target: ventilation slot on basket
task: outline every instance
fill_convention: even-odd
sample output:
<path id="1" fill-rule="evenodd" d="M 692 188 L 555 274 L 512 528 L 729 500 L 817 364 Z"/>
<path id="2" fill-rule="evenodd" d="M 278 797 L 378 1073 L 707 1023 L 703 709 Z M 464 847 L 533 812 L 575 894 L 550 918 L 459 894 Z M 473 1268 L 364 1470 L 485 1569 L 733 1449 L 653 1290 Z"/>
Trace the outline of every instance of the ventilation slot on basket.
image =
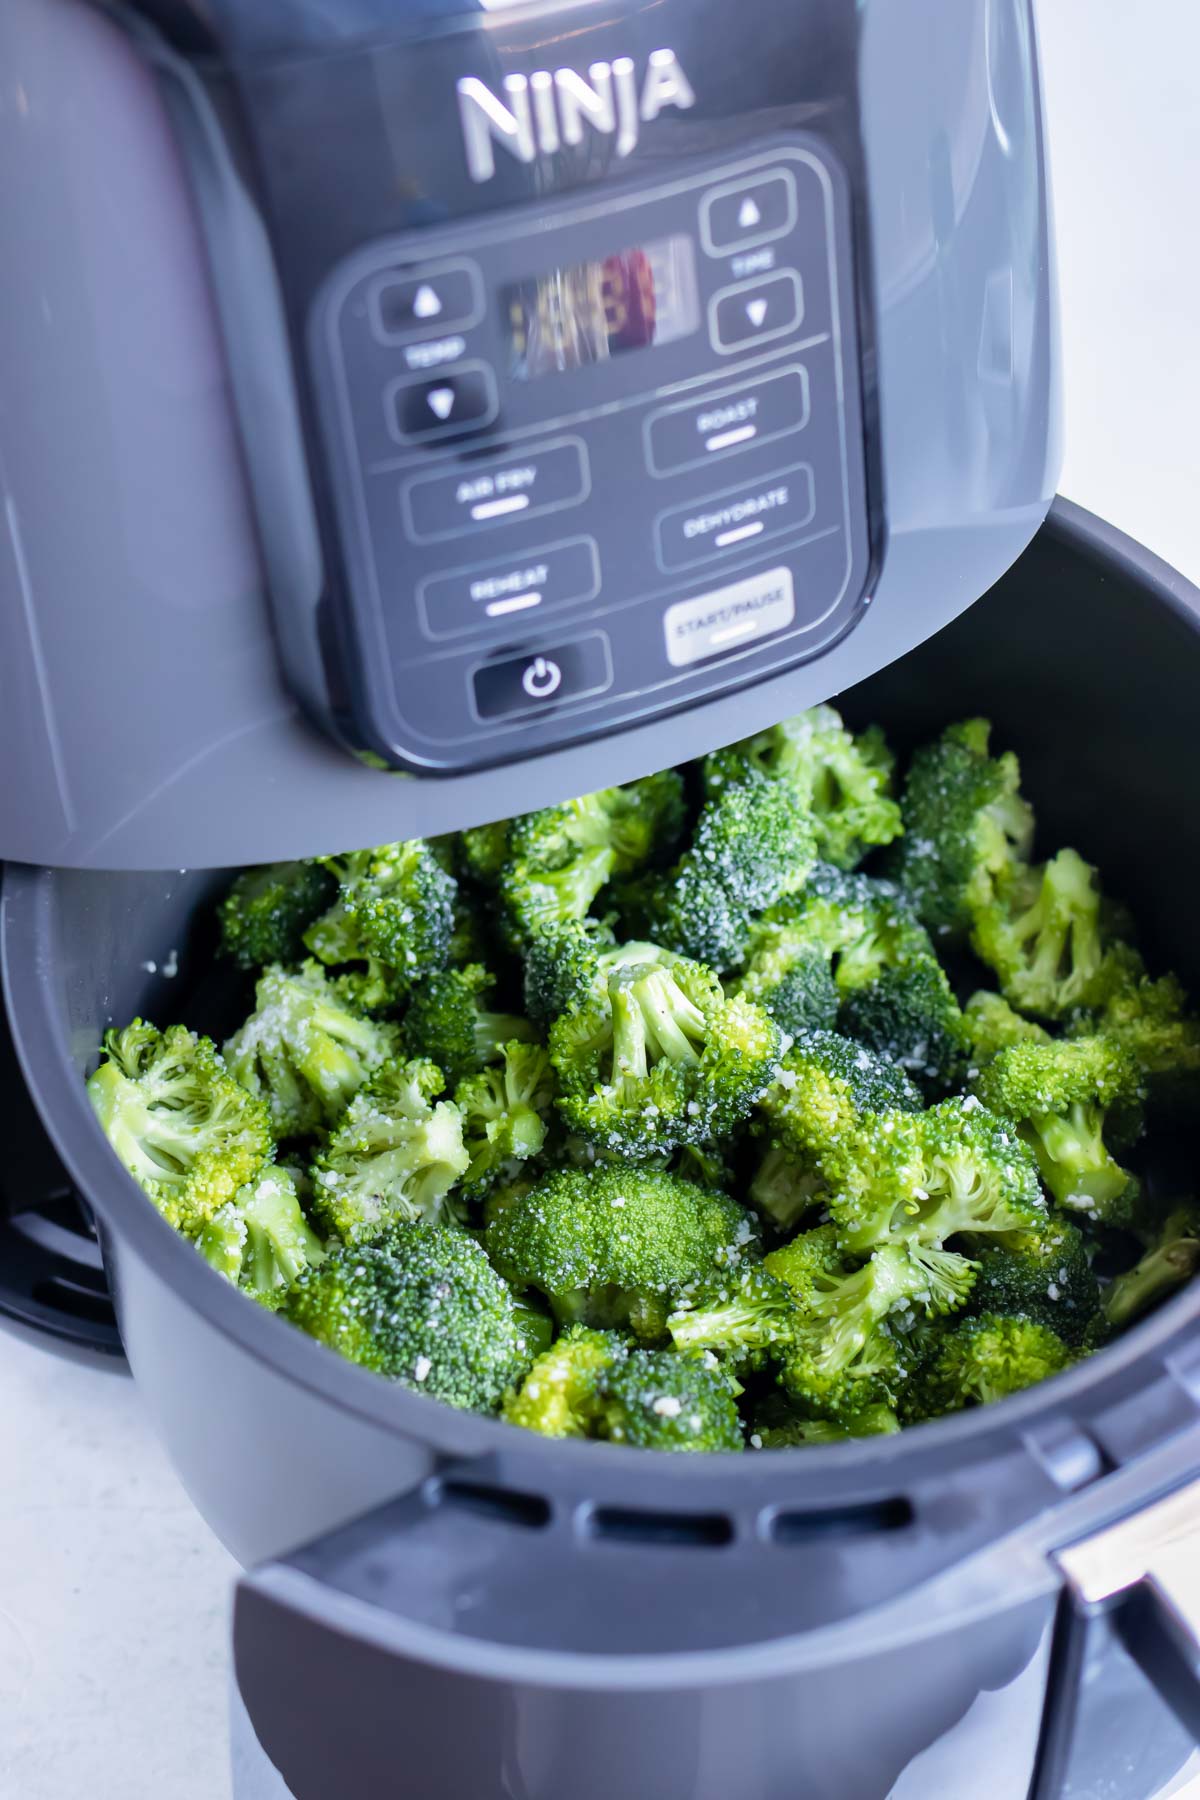
<path id="1" fill-rule="evenodd" d="M 911 1503 L 903 1497 L 819 1511 L 781 1511 L 772 1515 L 767 1524 L 767 1532 L 773 1542 L 783 1545 L 805 1544 L 815 1539 L 866 1535 L 902 1529 L 912 1524 L 915 1515 Z"/>
<path id="2" fill-rule="evenodd" d="M 592 1509 L 586 1516 L 586 1530 L 591 1537 L 634 1543 L 696 1547 L 721 1547 L 730 1543 L 735 1535 L 732 1521 L 722 1514 L 692 1514 L 649 1511 L 603 1506 Z"/>
<path id="3" fill-rule="evenodd" d="M 439 1501 L 499 1522 L 528 1529 L 543 1528 L 551 1522 L 551 1508 L 543 1497 L 510 1490 L 456 1481 L 447 1481 L 440 1484 L 437 1490 Z"/>
<path id="4" fill-rule="evenodd" d="M 98 1325 L 112 1325 L 114 1321 L 112 1302 L 106 1291 L 100 1292 L 60 1276 L 55 1276 L 47 1280 L 37 1282 L 32 1289 L 32 1298 L 42 1305 L 78 1320 Z"/>

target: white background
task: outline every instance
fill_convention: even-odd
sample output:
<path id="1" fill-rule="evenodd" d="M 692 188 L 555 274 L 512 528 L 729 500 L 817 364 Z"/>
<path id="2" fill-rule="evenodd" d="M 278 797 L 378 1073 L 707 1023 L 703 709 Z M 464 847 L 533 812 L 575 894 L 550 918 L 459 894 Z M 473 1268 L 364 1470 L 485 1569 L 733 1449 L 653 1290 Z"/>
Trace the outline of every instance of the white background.
<path id="1" fill-rule="evenodd" d="M 196 1517 L 148 1429 L 131 1382 L 62 1361 L 0 1335 L 0 1800 L 226 1800 L 225 1619 L 233 1565 Z M 1137 9 L 1109 0 L 1042 0 L 1040 10 L 1056 199 L 1064 330 L 1068 446 L 1062 491 L 1122 526 L 1200 582 L 1200 10 L 1193 0 L 1142 0 Z"/>

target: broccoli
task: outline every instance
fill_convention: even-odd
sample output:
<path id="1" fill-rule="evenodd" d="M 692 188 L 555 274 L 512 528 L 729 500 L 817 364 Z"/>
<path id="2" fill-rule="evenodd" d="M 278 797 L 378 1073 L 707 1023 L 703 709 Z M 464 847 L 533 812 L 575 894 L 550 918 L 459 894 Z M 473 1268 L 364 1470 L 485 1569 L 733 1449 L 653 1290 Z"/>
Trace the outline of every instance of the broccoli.
<path id="1" fill-rule="evenodd" d="M 773 1144 L 796 1159 L 798 1176 L 812 1171 L 838 1181 L 859 1122 L 874 1115 L 920 1111 L 922 1099 L 905 1072 L 854 1041 L 832 1032 L 813 1032 L 798 1041 L 785 1055 L 778 1083 L 765 1093 L 760 1104 Z M 777 1161 L 772 1178 L 782 1173 Z"/>
<path id="2" fill-rule="evenodd" d="M 407 1057 L 424 1057 L 436 1063 L 452 1086 L 499 1059 L 503 1045 L 516 1040 L 532 1041 L 538 1035 L 533 1024 L 516 1015 L 493 1011 L 488 1006 L 496 984 L 494 976 L 481 964 L 472 964 L 462 969 L 448 969 L 431 975 L 413 992 L 401 1026 L 401 1048 Z"/>
<path id="3" fill-rule="evenodd" d="M 585 998 L 600 982 L 600 956 L 617 945 L 611 925 L 591 917 L 569 920 L 541 929 L 526 947 L 524 961 L 524 984 L 525 1002 L 530 1018 L 545 1026 Z"/>
<path id="4" fill-rule="evenodd" d="M 792 1149 L 782 1142 L 773 1142 L 763 1156 L 750 1182 L 748 1193 L 751 1204 L 780 1231 L 791 1232 L 797 1230 L 809 1213 L 826 1202 L 828 1191 L 825 1181 L 808 1156 Z"/>
<path id="5" fill-rule="evenodd" d="M 456 848 L 456 860 L 459 871 L 465 878 L 473 880 L 485 887 L 495 887 L 509 857 L 509 842 L 510 820 L 503 820 L 462 831 L 458 836 Z"/>
<path id="6" fill-rule="evenodd" d="M 814 1419 L 798 1414 L 780 1393 L 763 1402 L 756 1411 L 753 1431 L 749 1440 L 752 1449 L 775 1450 L 842 1441 L 862 1437 L 896 1434 L 901 1428 L 894 1411 L 882 1404 L 866 1407 L 861 1412 L 848 1414 L 838 1420 Z"/>
<path id="7" fill-rule="evenodd" d="M 902 831 L 900 808 L 891 795 L 894 760 L 879 729 L 872 727 L 855 739 L 832 706 L 821 705 L 704 759 L 703 773 L 707 792 L 712 796 L 732 784 L 760 775 L 787 784 L 799 806 L 812 814 L 818 854 L 827 862 L 846 870 L 858 863 L 870 848 L 891 843 Z"/>
<path id="8" fill-rule="evenodd" d="M 546 1049 L 538 1044 L 515 1039 L 501 1047 L 499 1063 L 460 1082 L 453 1099 L 462 1119 L 463 1141 L 470 1160 L 462 1181 L 463 1196 L 470 1200 L 480 1200 L 495 1188 L 513 1181 L 523 1165 L 539 1155 L 546 1141 L 548 1117 L 554 1094 L 553 1072 Z"/>
<path id="9" fill-rule="evenodd" d="M 1200 1021 L 1189 1012 L 1186 992 L 1172 973 L 1155 980 L 1149 976 L 1139 953 L 1126 944 L 1115 944 L 1108 953 L 1095 997 L 1096 1011 L 1077 1013 L 1067 1026 L 1072 1035 L 1100 1033 L 1115 1039 L 1132 1055 L 1142 1071 L 1151 1108 L 1188 1123 L 1200 1104 Z"/>
<path id="10" fill-rule="evenodd" d="M 560 1081 L 559 1109 L 568 1127 L 607 1152 L 638 1160 L 686 1143 L 701 1145 L 732 1131 L 775 1077 L 784 1043 L 779 1027 L 760 1009 L 741 999 L 727 999 L 712 972 L 682 958 L 665 965 L 649 962 L 615 964 L 603 989 L 553 1023 L 549 1050 Z"/>
<path id="11" fill-rule="evenodd" d="M 314 956 L 327 965 L 366 963 L 367 991 L 375 1004 L 382 1004 L 447 965 L 454 924 L 455 881 L 426 842 L 415 840 L 319 860 L 338 882 L 337 900 L 307 930 L 303 941 Z"/>
<path id="12" fill-rule="evenodd" d="M 834 979 L 829 952 L 784 922 L 770 923 L 764 920 L 752 927 L 743 973 L 731 984 L 730 992 L 765 1009 L 787 1034 L 797 1037 L 810 1030 L 832 1029 L 837 1021 L 840 996 Z"/>
<path id="13" fill-rule="evenodd" d="M 614 1443 L 640 1449 L 670 1452 L 741 1452 L 745 1446 L 734 1393 L 726 1377 L 699 1361 L 666 1352 L 635 1350 L 602 1369 L 596 1380 L 598 1415 L 595 1434 Z"/>
<path id="14" fill-rule="evenodd" d="M 918 1116 L 896 1113 L 865 1117 L 847 1150 L 842 1182 L 828 1204 L 845 1248 L 861 1254 L 878 1245 L 898 1241 L 911 1248 L 938 1246 L 961 1233 L 1002 1243 L 1029 1231 L 1040 1236 L 1048 1219 L 1033 1157 L 1011 1122 L 988 1111 L 975 1096 L 948 1100 Z"/>
<path id="15" fill-rule="evenodd" d="M 266 1107 L 232 1079 L 213 1043 L 175 1024 L 163 1032 L 137 1018 L 126 1028 L 105 1033 L 100 1064 L 86 1085 L 97 1118 L 118 1158 L 169 1223 L 186 1236 L 195 1237 L 216 1211 L 235 1196 L 273 1152 Z"/>
<path id="16" fill-rule="evenodd" d="M 313 1209 L 319 1219 L 348 1244 L 357 1245 L 375 1239 L 397 1221 L 439 1223 L 451 1214 L 447 1196 L 469 1167 L 470 1157 L 464 1144 L 462 1116 L 454 1105 L 437 1100 L 445 1085 L 442 1074 L 429 1060 L 387 1063 L 356 1096 L 330 1134 L 313 1166 Z"/>
<path id="17" fill-rule="evenodd" d="M 980 990 L 971 996 L 963 1010 L 963 1029 L 975 1064 L 981 1066 L 1002 1050 L 1021 1042 L 1050 1043 L 1050 1035 L 1042 1026 L 1016 1012 L 1000 994 L 987 990 Z"/>
<path id="18" fill-rule="evenodd" d="M 485 1238 L 487 1252 L 500 1272 L 519 1289 L 533 1288 L 544 1294 L 561 1323 L 581 1322 L 602 1329 L 628 1329 L 650 1344 L 665 1336 L 667 1319 L 685 1288 L 723 1268 L 733 1268 L 755 1240 L 752 1220 L 734 1201 L 666 1173 L 614 1163 L 590 1170 L 559 1169 L 544 1177 L 534 1188 L 489 1218 Z"/>
<path id="19" fill-rule="evenodd" d="M 298 961 L 304 953 L 303 932 L 330 906 L 336 894 L 336 879 L 316 862 L 284 862 L 248 869 L 236 878 L 218 909 L 222 951 L 246 972 L 275 963 Z"/>
<path id="20" fill-rule="evenodd" d="M 1052 1329 L 1070 1345 L 1080 1346 L 1101 1305 L 1100 1288 L 1081 1232 L 1070 1222 L 1052 1218 L 1039 1234 L 1022 1235 L 1003 1246 L 987 1246 L 979 1250 L 973 1305 L 977 1311 L 1029 1318 Z"/>
<path id="21" fill-rule="evenodd" d="M 320 964 L 309 959 L 293 974 L 276 965 L 266 969 L 256 985 L 255 1010 L 223 1048 L 229 1073 L 250 1093 L 265 1102 L 275 1137 L 282 1139 L 310 1136 L 337 1118 L 373 1072 L 397 1051 L 396 1027 L 366 1018 L 346 1002 L 337 984 L 329 980 Z"/>
<path id="22" fill-rule="evenodd" d="M 1066 1344 L 1052 1329 L 1029 1318 L 990 1313 L 957 1322 L 937 1340 L 932 1354 L 905 1395 L 907 1415 L 912 1418 L 930 1418 L 976 1405 L 989 1404 L 1026 1389 L 1066 1369 L 1074 1359 Z"/>
<path id="23" fill-rule="evenodd" d="M 293 1176 L 282 1167 L 265 1166 L 208 1220 L 196 1239 L 197 1248 L 216 1270 L 268 1308 L 280 1306 L 290 1285 L 306 1267 L 321 1263 L 325 1253 L 321 1242 L 304 1217 Z"/>
<path id="24" fill-rule="evenodd" d="M 1029 869 L 975 913 L 971 942 L 978 956 L 996 972 L 1003 995 L 1019 1010 L 1051 1020 L 1063 1020 L 1079 1007 L 1091 1005 L 1102 992 L 1107 978 L 1104 908 L 1094 869 L 1069 848 L 1039 868 Z"/>
<path id="25" fill-rule="evenodd" d="M 1173 1207 L 1150 1237 L 1147 1249 L 1137 1264 L 1114 1280 L 1104 1293 L 1103 1310 L 1107 1323 L 1114 1328 L 1122 1329 L 1192 1279 L 1200 1268 L 1200 1210 L 1193 1202 Z"/>
<path id="26" fill-rule="evenodd" d="M 872 984 L 852 990 L 844 999 L 838 1021 L 841 1031 L 869 1047 L 887 1062 L 907 1071 L 932 1094 L 944 1094 L 960 1079 L 963 1069 L 966 1034 L 962 1015 L 945 974 L 934 955 L 913 958 L 901 966 L 884 971 Z"/>
<path id="27" fill-rule="evenodd" d="M 376 1244 L 334 1248 L 320 1265 L 304 1270 L 286 1295 L 283 1311 L 289 1321 L 343 1356 L 405 1386 L 462 1409 L 494 1413 L 508 1387 L 519 1378 L 532 1360 L 521 1332 L 511 1293 L 475 1242 L 465 1232 L 418 1222 L 394 1225 Z"/>
<path id="28" fill-rule="evenodd" d="M 797 1297 L 788 1283 L 759 1264 L 751 1264 L 685 1293 L 679 1308 L 669 1317 L 668 1326 L 675 1349 L 684 1353 L 709 1352 L 729 1358 L 735 1368 L 760 1366 L 767 1355 L 789 1342 L 797 1317 Z"/>
<path id="29" fill-rule="evenodd" d="M 482 915 L 460 889 L 454 903 L 452 932 L 448 952 L 448 960 L 451 968 L 464 969 L 473 965 L 487 965 L 492 947 Z"/>
<path id="30" fill-rule="evenodd" d="M 802 888 L 815 862 L 815 841 L 810 816 L 798 806 L 785 785 L 760 778 L 723 788 L 702 810 L 690 846 L 671 870 L 627 886 L 624 896 L 624 919 L 630 935 L 646 938 L 720 971 L 731 969 L 743 962 L 754 920 L 783 897 Z"/>
<path id="31" fill-rule="evenodd" d="M 992 1110 L 1014 1121 L 1022 1137 L 1032 1146 L 1045 1183 L 1058 1204 L 1116 1226 L 1123 1226 L 1138 1196 L 1138 1181 L 1116 1162 L 1111 1149 L 1122 1149 L 1134 1143 L 1141 1130 L 1143 1093 L 1138 1065 L 1115 1039 L 1099 1036 L 1040 1044 L 1022 1043 L 1002 1051 L 980 1074 L 973 1085 L 978 1097 Z"/>
<path id="32" fill-rule="evenodd" d="M 732 1172 L 728 1161 L 718 1146 L 708 1144 L 681 1146 L 668 1161 L 669 1172 L 707 1189 L 725 1192 L 731 1188 Z"/>
<path id="33" fill-rule="evenodd" d="M 600 1414 L 597 1378 L 627 1352 L 620 1336 L 572 1325 L 536 1360 L 519 1387 L 506 1394 L 501 1413 L 506 1422 L 551 1438 L 585 1438 L 594 1435 Z"/>
<path id="34" fill-rule="evenodd" d="M 967 936 L 980 909 L 988 906 L 1020 875 L 1032 847 L 1034 820 L 1029 804 L 1020 795 L 1020 764 L 1011 752 L 996 758 L 990 754 L 990 724 L 977 718 L 949 727 L 938 740 L 916 751 L 901 797 L 904 834 L 892 855 L 892 870 L 929 931 L 962 939 Z"/>

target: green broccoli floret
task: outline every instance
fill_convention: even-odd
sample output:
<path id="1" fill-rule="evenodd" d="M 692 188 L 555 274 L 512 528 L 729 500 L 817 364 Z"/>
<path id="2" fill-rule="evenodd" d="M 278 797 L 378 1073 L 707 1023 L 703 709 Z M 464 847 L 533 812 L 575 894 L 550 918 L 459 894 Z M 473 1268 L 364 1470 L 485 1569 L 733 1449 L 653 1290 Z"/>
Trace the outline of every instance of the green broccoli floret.
<path id="1" fill-rule="evenodd" d="M 963 1026 L 973 1061 L 977 1067 L 982 1066 L 1002 1050 L 1021 1042 L 1050 1043 L 1050 1035 L 1042 1026 L 1016 1012 L 1001 995 L 989 990 L 980 990 L 971 996 L 963 1010 Z"/>
<path id="2" fill-rule="evenodd" d="M 291 963 L 303 957 L 303 932 L 330 906 L 336 894 L 336 881 L 329 872 L 316 862 L 281 862 L 247 870 L 237 877 L 218 908 L 222 950 L 247 972 L 274 963 Z"/>
<path id="3" fill-rule="evenodd" d="M 584 918 L 613 873 L 615 858 L 611 849 L 596 848 L 577 851 L 559 867 L 546 866 L 522 855 L 507 864 L 499 884 L 507 942 L 515 949 L 523 951 L 543 933 Z"/>
<path id="4" fill-rule="evenodd" d="M 313 1208 L 320 1220 L 348 1244 L 357 1245 L 377 1238 L 398 1221 L 440 1223 L 450 1212 L 447 1196 L 468 1169 L 470 1158 L 464 1143 L 462 1116 L 454 1105 L 436 1099 L 445 1086 L 441 1072 L 428 1060 L 386 1063 L 354 1099 L 330 1134 L 313 1167 Z"/>
<path id="5" fill-rule="evenodd" d="M 537 1035 L 535 1026 L 517 1015 L 490 1010 L 488 1003 L 496 985 L 495 978 L 483 965 L 473 964 L 463 969 L 448 969 L 431 975 L 413 992 L 401 1028 L 401 1050 L 409 1057 L 429 1057 L 443 1072 L 451 1086 L 499 1059 L 503 1045 L 516 1040 L 533 1041 Z"/>
<path id="6" fill-rule="evenodd" d="M 321 965 L 310 959 L 291 974 L 278 966 L 267 968 L 256 985 L 255 1009 L 223 1048 L 229 1072 L 248 1092 L 265 1102 L 275 1136 L 281 1139 L 310 1136 L 337 1118 L 376 1068 L 397 1052 L 396 1027 L 367 1018 L 346 1002 L 337 984 L 330 981 Z"/>
<path id="7" fill-rule="evenodd" d="M 913 1418 L 930 1418 L 972 1406 L 988 1404 L 1021 1391 L 1065 1370 L 1074 1361 L 1070 1349 L 1053 1330 L 1028 1318 L 988 1314 L 958 1322 L 940 1337 L 930 1361 L 923 1367 L 905 1398 L 907 1411 Z"/>
<path id="8" fill-rule="evenodd" d="M 501 1047 L 499 1063 L 458 1083 L 453 1100 L 462 1118 L 463 1141 L 471 1161 L 462 1180 L 462 1193 L 467 1200 L 481 1200 L 497 1186 L 506 1185 L 516 1179 L 523 1165 L 540 1155 L 547 1137 L 547 1122 L 554 1095 L 554 1077 L 547 1050 L 537 1043 L 515 1040 Z"/>
<path id="9" fill-rule="evenodd" d="M 496 1268 L 519 1289 L 533 1288 L 544 1294 L 561 1323 L 580 1322 L 602 1329 L 630 1329 L 646 1343 L 663 1338 L 668 1316 L 684 1290 L 722 1268 L 732 1268 L 755 1241 L 753 1222 L 734 1201 L 666 1173 L 620 1164 L 606 1164 L 588 1170 L 558 1169 L 489 1220 L 484 1241 Z"/>
<path id="10" fill-rule="evenodd" d="M 537 1359 L 519 1387 L 506 1395 L 501 1413 L 506 1422 L 551 1438 L 585 1438 L 595 1435 L 600 1413 L 600 1402 L 597 1390 L 598 1377 L 627 1352 L 620 1336 L 572 1325 Z"/>
<path id="11" fill-rule="evenodd" d="M 1173 973 L 1152 980 L 1139 953 L 1128 945 L 1115 944 L 1107 954 L 1094 1002 L 1096 1011 L 1078 1013 L 1067 1026 L 1072 1035 L 1101 1033 L 1118 1041 L 1138 1063 L 1146 1084 L 1148 1101 L 1153 1110 L 1188 1122 L 1200 1106 L 1200 1019 L 1190 1012 L 1186 992 Z"/>
<path id="12" fill-rule="evenodd" d="M 1172 1207 L 1148 1236 L 1148 1247 L 1136 1265 L 1115 1279 L 1104 1293 L 1103 1315 L 1111 1327 L 1121 1330 L 1191 1280 L 1200 1269 L 1200 1209 L 1193 1201 Z"/>
<path id="13" fill-rule="evenodd" d="M 1109 947 L 1104 905 L 1094 869 L 1069 848 L 1039 868 L 1027 870 L 986 905 L 976 910 L 971 942 L 976 954 L 997 973 L 1003 994 L 1017 1009 L 1051 1020 L 1064 1020 L 1077 1008 L 1092 1005 L 1103 992 L 1108 979 L 1106 960 Z"/>
<path id="14" fill-rule="evenodd" d="M 1033 844 L 1033 812 L 1020 793 L 1020 767 L 1014 754 L 990 755 L 990 724 L 977 718 L 950 727 L 938 739 L 915 752 L 901 797 L 904 834 L 893 855 L 892 870 L 913 903 L 922 922 L 932 931 L 965 938 L 981 908 L 986 907 L 1020 874 Z"/>
<path id="15" fill-rule="evenodd" d="M 919 1116 L 895 1113 L 865 1117 L 847 1147 L 839 1191 L 830 1198 L 830 1211 L 847 1249 L 862 1254 L 877 1245 L 898 1241 L 910 1246 L 938 1246 L 961 1233 L 1000 1242 L 1028 1232 L 1039 1236 L 1048 1220 L 1035 1162 L 1012 1122 L 988 1111 L 974 1095 L 946 1101 Z"/>
<path id="16" fill-rule="evenodd" d="M 302 1273 L 287 1294 L 283 1313 L 294 1324 L 341 1355 L 407 1387 L 462 1409 L 494 1413 L 506 1389 L 521 1376 L 531 1359 L 519 1327 L 511 1292 L 490 1266 L 481 1248 L 464 1232 L 420 1223 L 397 1224 L 375 1244 L 333 1249 L 323 1263 Z"/>
<path id="17" fill-rule="evenodd" d="M 980 1312 L 1027 1317 L 1052 1329 L 1070 1345 L 1080 1346 L 1100 1306 L 1100 1290 L 1084 1239 L 1078 1229 L 1066 1220 L 1050 1219 L 1040 1233 L 1016 1238 L 1007 1246 L 987 1246 L 978 1251 L 978 1269 L 972 1305 Z"/>
<path id="18" fill-rule="evenodd" d="M 197 1247 L 216 1270 L 262 1305 L 275 1309 L 281 1304 L 291 1284 L 305 1268 L 321 1263 L 325 1255 L 323 1244 L 306 1220 L 292 1175 L 282 1167 L 266 1166 L 213 1214 L 196 1238 Z"/>
<path id="19" fill-rule="evenodd" d="M 702 809 L 690 846 L 671 871 L 631 884 L 624 893 L 624 916 L 630 935 L 649 939 L 721 972 L 743 962 L 754 920 L 783 897 L 803 887 L 815 861 L 815 841 L 810 816 L 798 806 L 785 784 L 760 779 L 726 787 Z"/>
<path id="20" fill-rule="evenodd" d="M 922 1099 L 905 1072 L 849 1038 L 830 1032 L 811 1032 L 797 1042 L 785 1055 L 777 1084 L 765 1093 L 760 1104 L 773 1147 L 780 1148 L 796 1160 L 798 1178 L 814 1173 L 836 1183 L 841 1177 L 846 1155 L 860 1122 L 873 1115 L 920 1111 Z M 773 1180 L 784 1173 L 778 1165 L 770 1173 Z"/>
<path id="21" fill-rule="evenodd" d="M 780 781 L 791 789 L 798 805 L 812 814 L 819 856 L 829 863 L 848 870 L 858 863 L 870 848 L 891 843 L 902 831 L 900 808 L 892 796 L 894 760 L 879 729 L 874 726 L 855 738 L 832 706 L 821 705 L 704 759 L 705 790 L 712 796 L 731 784 L 758 776 Z"/>
<path id="22" fill-rule="evenodd" d="M 832 958 L 826 950 L 789 924 L 761 922 L 752 928 L 744 970 L 729 991 L 765 1009 L 787 1034 L 797 1037 L 811 1030 L 834 1029 L 841 999 L 832 971 Z"/>
<path id="23" fill-rule="evenodd" d="M 930 1094 L 944 1094 L 962 1078 L 966 1037 L 962 1014 L 946 976 L 936 958 L 931 954 L 914 958 L 899 967 L 886 970 L 872 984 L 852 990 L 844 998 L 839 1018 L 840 1029 L 876 1052 L 885 1061 L 909 1072 Z"/>
<path id="24" fill-rule="evenodd" d="M 552 1025 L 549 1050 L 560 1081 L 559 1109 L 568 1127 L 605 1151 L 638 1161 L 685 1143 L 702 1145 L 732 1132 L 775 1077 L 783 1047 L 783 1034 L 767 1014 L 743 1000 L 726 998 L 716 977 L 707 969 L 681 958 L 666 966 L 652 962 L 618 963 L 610 969 L 605 987 Z"/>
<path id="25" fill-rule="evenodd" d="M 733 1391 L 724 1375 L 699 1361 L 667 1352 L 636 1350 L 600 1371 L 596 1382 L 598 1405 L 597 1436 L 638 1449 L 672 1452 L 741 1452 L 744 1447 L 741 1424 Z"/>
<path id="26" fill-rule="evenodd" d="M 274 1151 L 265 1107 L 231 1077 L 213 1043 L 177 1024 L 162 1032 L 138 1018 L 123 1030 L 111 1029 L 104 1036 L 101 1063 L 86 1084 L 98 1120 L 118 1158 L 171 1225 L 193 1238 L 221 1206 L 231 1200 Z"/>
<path id="27" fill-rule="evenodd" d="M 719 1146 L 708 1144 L 682 1146 L 670 1157 L 667 1165 L 671 1173 L 707 1189 L 725 1192 L 731 1191 L 733 1177 L 730 1163 Z"/>
<path id="28" fill-rule="evenodd" d="M 506 819 L 462 831 L 458 836 L 456 847 L 456 862 L 461 875 L 490 888 L 496 884 L 509 857 L 509 837 L 510 821 Z"/>
<path id="29" fill-rule="evenodd" d="M 816 1419 L 800 1415 L 782 1394 L 769 1396 L 756 1411 L 749 1443 L 753 1450 L 776 1450 L 843 1441 L 863 1437 L 894 1434 L 900 1430 L 900 1423 L 894 1411 L 882 1404 L 867 1407 L 857 1414 L 849 1414 L 838 1420 Z"/>
<path id="30" fill-rule="evenodd" d="M 305 933 L 304 942 L 313 955 L 327 965 L 366 963 L 373 1004 L 382 1004 L 447 965 L 454 924 L 455 881 L 426 842 L 415 840 L 319 860 L 338 882 L 338 899 Z"/>
<path id="31" fill-rule="evenodd" d="M 809 1214 L 826 1203 L 829 1191 L 826 1182 L 808 1154 L 798 1152 L 782 1142 L 773 1142 L 764 1154 L 750 1182 L 748 1193 L 751 1204 L 780 1231 L 792 1232 L 798 1229 Z"/>
<path id="32" fill-rule="evenodd" d="M 460 970 L 475 965 L 487 966 L 493 948 L 481 910 L 473 898 L 468 898 L 460 888 L 454 904 L 452 933 L 448 952 L 449 966 Z"/>
<path id="33" fill-rule="evenodd" d="M 546 1026 L 589 994 L 599 981 L 601 954 L 614 947 L 617 941 L 610 925 L 595 918 L 572 919 L 542 929 L 529 941 L 524 954 L 524 984 L 525 1002 L 530 1018 Z"/>
<path id="34" fill-rule="evenodd" d="M 999 1053 L 977 1078 L 973 1088 L 985 1105 L 1015 1122 L 1022 1137 L 1032 1146 L 1045 1183 L 1058 1204 L 1112 1225 L 1124 1225 L 1138 1194 L 1137 1180 L 1117 1163 L 1109 1146 L 1119 1150 L 1133 1143 L 1141 1131 L 1141 1075 L 1132 1057 L 1113 1039 L 1099 1036 L 1041 1044 L 1021 1043 Z"/>
<path id="35" fill-rule="evenodd" d="M 668 1327 L 676 1350 L 690 1354 L 709 1352 L 727 1359 L 736 1368 L 760 1366 L 766 1355 L 780 1351 L 790 1340 L 798 1315 L 796 1294 L 788 1283 L 759 1264 L 750 1264 L 687 1292 L 681 1305 L 668 1319 Z"/>

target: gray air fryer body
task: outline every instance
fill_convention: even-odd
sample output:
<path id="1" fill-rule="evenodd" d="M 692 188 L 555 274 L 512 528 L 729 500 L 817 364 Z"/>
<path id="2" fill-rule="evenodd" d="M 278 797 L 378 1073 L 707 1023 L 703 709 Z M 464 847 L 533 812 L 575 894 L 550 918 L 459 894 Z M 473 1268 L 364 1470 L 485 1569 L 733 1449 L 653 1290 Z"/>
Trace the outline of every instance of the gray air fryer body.
<path id="1" fill-rule="evenodd" d="M 76 0 L 8 0 L 0 17 L 0 59 L 16 101 L 0 110 L 0 394 L 0 766 L 21 772 L 0 792 L 0 856 L 98 868 L 204 867 L 325 852 L 475 823 L 680 761 L 842 689 L 935 632 L 994 582 L 1028 543 L 1047 509 L 1057 467 L 1052 290 L 1041 119 L 1029 0 L 557 0 L 314 4 L 309 0 L 157 0 L 101 11 Z"/>

